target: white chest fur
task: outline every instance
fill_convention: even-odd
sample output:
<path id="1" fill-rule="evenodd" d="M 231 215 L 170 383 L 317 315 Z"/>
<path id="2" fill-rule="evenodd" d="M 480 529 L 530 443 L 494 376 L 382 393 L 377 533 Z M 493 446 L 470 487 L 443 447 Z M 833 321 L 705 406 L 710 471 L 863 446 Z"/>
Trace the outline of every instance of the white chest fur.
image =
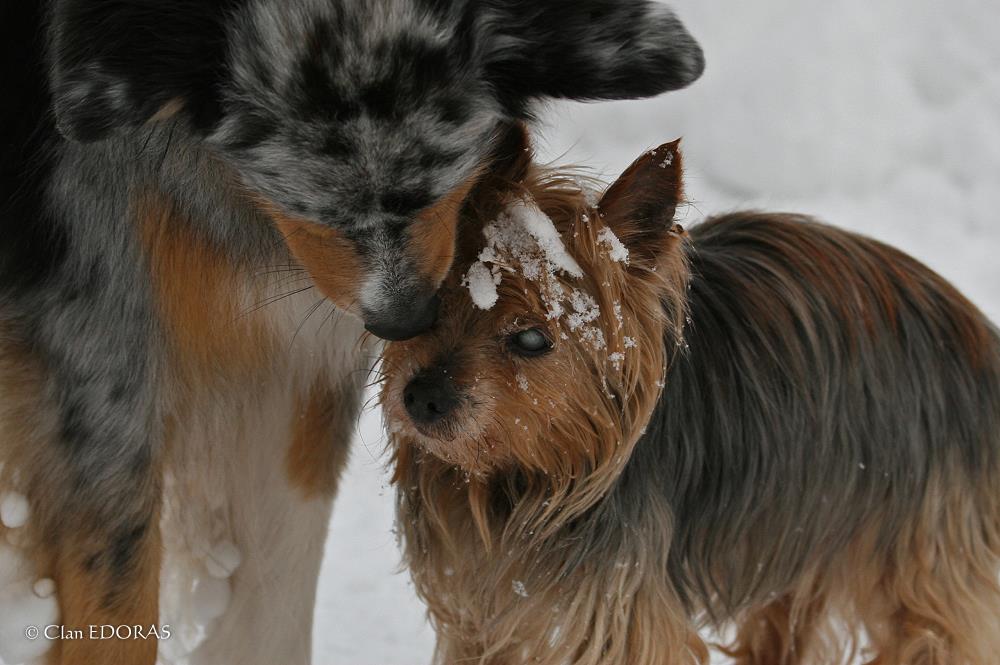
<path id="1" fill-rule="evenodd" d="M 289 479 L 287 457 L 297 420 L 301 418 L 300 399 L 318 381 L 360 388 L 371 362 L 372 345 L 360 342 L 363 331 L 358 321 L 315 305 L 317 296 L 300 294 L 269 307 L 267 317 L 288 351 L 275 358 L 273 368 L 251 384 L 208 389 L 194 401 L 204 407 L 177 424 L 168 447 L 162 520 L 164 559 L 161 580 L 161 624 L 170 625 L 171 638 L 161 641 L 160 660 L 163 665 L 247 663 L 308 663 L 315 588 L 330 516 L 332 495 L 310 496 Z M 347 401 L 361 398 L 349 390 L 340 396 Z M 346 439 L 328 442 L 332 446 L 348 446 Z"/>

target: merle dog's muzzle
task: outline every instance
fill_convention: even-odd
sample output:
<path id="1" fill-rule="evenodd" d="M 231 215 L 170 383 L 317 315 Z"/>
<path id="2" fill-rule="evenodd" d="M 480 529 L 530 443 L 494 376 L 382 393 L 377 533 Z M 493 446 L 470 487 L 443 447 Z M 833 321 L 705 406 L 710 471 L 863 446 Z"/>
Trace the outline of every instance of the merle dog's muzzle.
<path id="1" fill-rule="evenodd" d="M 432 293 L 403 299 L 377 311 L 363 311 L 365 328 L 374 335 L 388 341 L 404 341 L 417 336 L 431 329 L 437 320 L 440 301 L 436 294 Z"/>

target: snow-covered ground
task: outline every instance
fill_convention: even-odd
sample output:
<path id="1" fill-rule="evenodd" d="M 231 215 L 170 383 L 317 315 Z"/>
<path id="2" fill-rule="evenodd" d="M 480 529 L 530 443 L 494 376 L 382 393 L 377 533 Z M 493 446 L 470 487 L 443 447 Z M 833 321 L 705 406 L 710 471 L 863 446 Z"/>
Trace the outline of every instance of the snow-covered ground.
<path id="1" fill-rule="evenodd" d="M 712 0 L 677 0 L 673 4 L 705 47 L 710 68 L 692 89 L 653 100 L 588 106 L 563 104 L 552 107 L 540 132 L 543 159 L 594 166 L 606 178 L 614 178 L 641 151 L 683 135 L 690 207 L 685 214 L 689 224 L 708 214 L 743 207 L 793 210 L 815 214 L 830 222 L 884 239 L 914 254 L 954 282 L 995 321 L 1000 320 L 1000 4 L 996 0 Z M 392 530 L 392 491 L 382 470 L 384 461 L 379 415 L 370 411 L 361 422 L 351 465 L 338 499 L 321 585 L 314 640 L 316 665 L 421 665 L 429 661 L 433 639 L 405 573 L 397 574 L 398 555 Z"/>

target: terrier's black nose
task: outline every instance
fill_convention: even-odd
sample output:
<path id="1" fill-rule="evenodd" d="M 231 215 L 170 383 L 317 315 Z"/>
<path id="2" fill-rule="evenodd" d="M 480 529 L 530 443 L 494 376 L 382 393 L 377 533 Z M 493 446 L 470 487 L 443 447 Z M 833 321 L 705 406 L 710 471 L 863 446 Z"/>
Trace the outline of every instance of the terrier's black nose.
<path id="1" fill-rule="evenodd" d="M 439 371 L 432 374 L 421 374 L 411 380 L 404 390 L 404 404 L 410 416 L 416 423 L 425 424 L 432 424 L 442 419 L 451 413 L 457 406 L 459 402 L 458 395 L 454 385 L 450 378 Z"/>

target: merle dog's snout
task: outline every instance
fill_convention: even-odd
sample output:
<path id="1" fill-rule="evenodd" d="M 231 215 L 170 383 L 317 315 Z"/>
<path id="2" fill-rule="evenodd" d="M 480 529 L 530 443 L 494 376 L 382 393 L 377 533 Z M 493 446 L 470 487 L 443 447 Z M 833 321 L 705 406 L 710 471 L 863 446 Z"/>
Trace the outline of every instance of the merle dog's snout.
<path id="1" fill-rule="evenodd" d="M 443 419 L 456 409 L 459 403 L 459 398 L 457 390 L 452 380 L 442 370 L 429 373 L 425 372 L 417 375 L 407 385 L 404 390 L 403 399 L 406 410 L 414 421 L 419 424 L 433 424 Z"/>
<path id="2" fill-rule="evenodd" d="M 365 328 L 376 336 L 388 341 L 404 341 L 417 336 L 429 330 L 436 323 L 440 301 L 437 295 L 433 294 L 429 296 L 416 297 L 377 312 L 364 311 Z"/>

